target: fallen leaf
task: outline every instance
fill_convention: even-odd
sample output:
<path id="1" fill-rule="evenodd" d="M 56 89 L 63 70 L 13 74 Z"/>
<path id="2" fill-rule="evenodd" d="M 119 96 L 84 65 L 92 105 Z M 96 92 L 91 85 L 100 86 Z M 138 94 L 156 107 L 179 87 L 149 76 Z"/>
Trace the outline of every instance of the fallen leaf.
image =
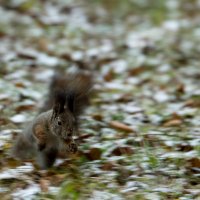
<path id="1" fill-rule="evenodd" d="M 179 125 L 183 124 L 183 120 L 181 116 L 180 117 L 177 113 L 173 113 L 170 117 L 170 118 L 165 121 L 163 125 L 165 127 L 175 126 L 179 126 Z"/>
<path id="2" fill-rule="evenodd" d="M 21 105 L 17 107 L 16 107 L 15 111 L 18 112 L 25 111 L 32 110 L 36 107 L 33 105 Z"/>
<path id="3" fill-rule="evenodd" d="M 94 114 L 93 113 L 92 118 L 98 121 L 102 121 L 103 117 L 101 114 Z"/>
<path id="4" fill-rule="evenodd" d="M 109 124 L 111 127 L 117 129 L 128 132 L 135 132 L 132 127 L 129 126 L 120 122 L 116 121 L 111 121 Z"/>
<path id="5" fill-rule="evenodd" d="M 129 75 L 132 76 L 136 76 L 140 74 L 146 70 L 146 67 L 138 67 L 136 68 L 130 69 L 129 71 Z"/>
<path id="6" fill-rule="evenodd" d="M 8 119 L 4 118 L 1 118 L 0 116 L 0 125 L 5 125 L 9 123 L 10 121 Z"/>
<path id="7" fill-rule="evenodd" d="M 107 162 L 107 163 L 102 164 L 100 168 L 105 171 L 109 171 L 114 169 L 116 166 L 115 164 L 111 162 Z"/>
<path id="8" fill-rule="evenodd" d="M 112 69 L 104 76 L 104 80 L 108 82 L 112 80 L 113 80 L 115 75 L 113 70 Z"/>
<path id="9" fill-rule="evenodd" d="M 128 93 L 126 93 L 121 95 L 120 95 L 118 99 L 117 98 L 117 102 L 128 102 L 133 100 L 133 95 Z"/>
<path id="10" fill-rule="evenodd" d="M 21 52 L 18 52 L 17 56 L 22 59 L 23 59 L 35 60 L 36 58 L 36 56 L 35 55 L 31 55 L 31 54 L 27 52 L 28 53 L 23 52 L 25 53 Z"/>
<path id="11" fill-rule="evenodd" d="M 111 154 L 116 156 L 120 156 L 125 154 L 130 155 L 134 153 L 132 148 L 128 146 L 123 146 L 121 147 L 116 147 L 111 153 Z"/>
<path id="12" fill-rule="evenodd" d="M 101 153 L 102 155 L 101 149 L 97 148 L 91 148 L 86 154 L 87 158 L 90 160 L 99 160 L 101 157 Z"/>
<path id="13" fill-rule="evenodd" d="M 164 123 L 163 125 L 164 127 L 177 126 L 181 125 L 183 123 L 182 120 L 178 119 L 174 119 L 170 120 Z"/>
<path id="14" fill-rule="evenodd" d="M 178 151 L 188 152 L 189 151 L 193 150 L 193 147 L 191 145 L 182 143 L 177 145 Z"/>
<path id="15" fill-rule="evenodd" d="M 176 92 L 180 94 L 184 94 L 185 92 L 185 85 L 183 84 L 179 84 L 177 88 L 176 87 Z"/>
<path id="16" fill-rule="evenodd" d="M 48 192 L 49 184 L 49 180 L 43 179 L 41 179 L 40 182 L 40 187 L 42 192 Z"/>
<path id="17" fill-rule="evenodd" d="M 185 102 L 184 107 L 200 107 L 200 102 L 197 100 L 189 99 L 189 100 Z"/>
<path id="18" fill-rule="evenodd" d="M 20 82 L 16 82 L 15 85 L 17 88 L 25 88 L 26 87 L 24 83 Z"/>
<path id="19" fill-rule="evenodd" d="M 189 160 L 188 161 L 191 166 L 191 167 L 200 168 L 200 159 L 198 158 L 193 158 Z"/>

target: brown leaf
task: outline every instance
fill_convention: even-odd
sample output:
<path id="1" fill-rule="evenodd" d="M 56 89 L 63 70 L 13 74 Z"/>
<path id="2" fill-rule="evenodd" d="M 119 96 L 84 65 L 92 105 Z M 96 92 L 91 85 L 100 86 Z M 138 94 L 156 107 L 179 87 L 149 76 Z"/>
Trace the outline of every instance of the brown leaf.
<path id="1" fill-rule="evenodd" d="M 126 94 L 122 94 L 117 100 L 117 102 L 126 102 L 133 101 L 133 95 L 129 93 L 124 93 Z"/>
<path id="2" fill-rule="evenodd" d="M 61 53 L 60 57 L 65 60 L 70 61 L 72 61 L 72 58 L 70 54 L 66 53 L 62 54 Z"/>
<path id="3" fill-rule="evenodd" d="M 86 154 L 87 158 L 90 160 L 99 160 L 101 157 L 101 153 L 102 155 L 101 149 L 97 148 L 91 148 Z"/>
<path id="4" fill-rule="evenodd" d="M 98 121 L 102 121 L 103 117 L 101 114 L 94 114 L 93 113 L 92 118 Z"/>
<path id="5" fill-rule="evenodd" d="M 104 80 L 108 82 L 112 80 L 113 80 L 115 75 L 113 70 L 112 69 L 104 76 Z"/>
<path id="6" fill-rule="evenodd" d="M 0 38 L 2 38 L 6 36 L 6 34 L 2 31 L 0 31 Z"/>
<path id="7" fill-rule="evenodd" d="M 49 180 L 43 179 L 40 180 L 40 185 L 41 191 L 46 192 L 48 192 L 49 184 Z"/>
<path id="8" fill-rule="evenodd" d="M 101 169 L 105 171 L 109 171 L 114 169 L 116 166 L 115 164 L 111 162 L 107 162 L 107 163 L 102 164 Z"/>
<path id="9" fill-rule="evenodd" d="M 117 129 L 128 132 L 135 132 L 132 127 L 129 126 L 120 122 L 116 121 L 111 121 L 109 124 L 112 128 Z"/>
<path id="10" fill-rule="evenodd" d="M 187 101 L 186 102 L 184 106 L 185 107 L 200 107 L 200 101 L 191 99 L 190 99 Z"/>
<path id="11" fill-rule="evenodd" d="M 25 88 L 26 87 L 24 83 L 20 82 L 16 82 L 15 85 L 17 88 Z"/>
<path id="12" fill-rule="evenodd" d="M 5 125 L 9 123 L 10 121 L 8 119 L 4 118 L 1 118 L 0 116 L 0 125 Z"/>
<path id="13" fill-rule="evenodd" d="M 182 124 L 183 123 L 182 120 L 178 119 L 173 119 L 171 120 L 170 120 L 164 123 L 163 126 L 167 127 L 174 126 L 178 126 Z"/>
<path id="14" fill-rule="evenodd" d="M 128 146 L 124 146 L 122 147 L 116 147 L 111 153 L 111 154 L 116 156 L 120 156 L 125 154 L 130 155 L 134 153 L 132 148 Z"/>
<path id="15" fill-rule="evenodd" d="M 183 124 L 183 120 L 181 116 L 180 117 L 177 113 L 173 113 L 170 117 L 169 119 L 164 122 L 163 126 L 167 127 L 174 126 L 178 126 L 182 124 Z"/>
<path id="16" fill-rule="evenodd" d="M 115 57 L 110 57 L 100 58 L 97 62 L 97 66 L 101 66 L 112 62 L 118 59 L 114 56 Z"/>
<path id="17" fill-rule="evenodd" d="M 136 67 L 138 68 L 134 68 L 130 70 L 129 71 L 129 75 L 132 76 L 136 76 L 140 74 L 146 70 L 146 67 Z"/>
<path id="18" fill-rule="evenodd" d="M 176 150 L 186 152 L 193 150 L 193 147 L 191 145 L 182 143 L 180 144 L 178 144 L 177 147 L 178 149 Z"/>
<path id="19" fill-rule="evenodd" d="M 36 107 L 33 105 L 21 105 L 15 108 L 16 113 L 17 112 L 26 111 L 32 110 Z"/>
<path id="20" fill-rule="evenodd" d="M 26 53 L 19 52 L 17 55 L 18 57 L 22 59 L 27 59 L 34 60 L 37 58 L 35 56 L 30 54 Z"/>
<path id="21" fill-rule="evenodd" d="M 198 158 L 193 158 L 187 161 L 190 163 L 191 167 L 200 168 L 200 159 Z"/>
<path id="22" fill-rule="evenodd" d="M 176 93 L 177 92 L 180 94 L 184 94 L 185 92 L 185 85 L 180 83 L 176 89 Z"/>
<path id="23" fill-rule="evenodd" d="M 39 38 L 38 43 L 39 49 L 42 51 L 47 52 L 48 51 L 48 47 L 49 41 L 48 42 L 47 38 L 41 37 L 43 38 Z"/>

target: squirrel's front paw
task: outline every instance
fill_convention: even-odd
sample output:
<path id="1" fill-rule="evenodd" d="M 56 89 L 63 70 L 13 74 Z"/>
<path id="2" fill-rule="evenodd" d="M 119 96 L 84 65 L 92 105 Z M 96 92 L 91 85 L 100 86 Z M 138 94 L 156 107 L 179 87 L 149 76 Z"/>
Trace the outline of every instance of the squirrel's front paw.
<path id="1" fill-rule="evenodd" d="M 75 153 L 78 151 L 78 147 L 76 143 L 71 143 L 68 145 L 68 149 L 70 151 L 68 152 Z"/>

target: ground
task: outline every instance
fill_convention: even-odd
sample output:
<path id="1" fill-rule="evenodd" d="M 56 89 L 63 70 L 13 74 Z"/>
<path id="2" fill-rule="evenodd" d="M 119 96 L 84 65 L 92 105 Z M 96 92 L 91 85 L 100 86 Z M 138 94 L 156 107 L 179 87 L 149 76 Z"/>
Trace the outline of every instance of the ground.
<path id="1" fill-rule="evenodd" d="M 200 14 L 200 1 L 172 0 L 168 1 L 156 0 L 129 0 L 125 1 L 115 0 L 94 0 L 82 1 L 78 0 L 56 1 L 11 0 L 1 2 L 0 11 L 0 110 L 0 149 L 1 153 L 0 180 L 0 187 L 1 199 L 5 200 L 12 199 L 103 199 L 125 199 L 148 200 L 177 199 L 184 200 L 200 198 L 200 93 L 200 64 L 199 60 L 200 46 L 200 30 L 199 26 Z M 39 170 L 34 160 L 18 161 L 11 157 L 11 149 L 17 135 L 21 133 L 24 127 L 37 115 L 39 108 L 45 101 L 49 82 L 55 68 L 59 67 L 67 71 L 80 70 L 86 70 L 93 74 L 95 84 L 90 106 L 81 119 L 81 131 L 79 153 L 72 155 L 65 159 L 58 159 L 54 167 L 47 170 Z"/>

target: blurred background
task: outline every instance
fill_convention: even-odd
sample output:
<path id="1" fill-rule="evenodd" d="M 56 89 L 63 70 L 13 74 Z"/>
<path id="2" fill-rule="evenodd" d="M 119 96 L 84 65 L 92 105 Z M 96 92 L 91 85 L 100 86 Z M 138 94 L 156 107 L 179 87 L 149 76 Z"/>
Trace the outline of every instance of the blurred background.
<path id="1" fill-rule="evenodd" d="M 143 200 L 178 199 L 183 200 L 200 198 L 199 184 L 200 168 L 200 64 L 199 60 L 200 48 L 200 0 L 123 0 L 81 0 L 0 0 L 0 149 L 1 153 L 0 166 L 0 191 L 2 200 L 15 199 L 106 199 L 130 199 Z M 79 153 L 70 157 L 59 159 L 53 168 L 46 170 L 39 170 L 32 159 L 22 162 L 12 159 L 9 153 L 17 134 L 21 133 L 25 125 L 37 115 L 39 108 L 44 102 L 48 92 L 47 88 L 53 74 L 56 69 L 61 69 L 67 72 L 78 71 L 86 71 L 93 74 L 95 82 L 94 88 L 95 94 L 91 100 L 91 104 L 82 118 Z"/>

